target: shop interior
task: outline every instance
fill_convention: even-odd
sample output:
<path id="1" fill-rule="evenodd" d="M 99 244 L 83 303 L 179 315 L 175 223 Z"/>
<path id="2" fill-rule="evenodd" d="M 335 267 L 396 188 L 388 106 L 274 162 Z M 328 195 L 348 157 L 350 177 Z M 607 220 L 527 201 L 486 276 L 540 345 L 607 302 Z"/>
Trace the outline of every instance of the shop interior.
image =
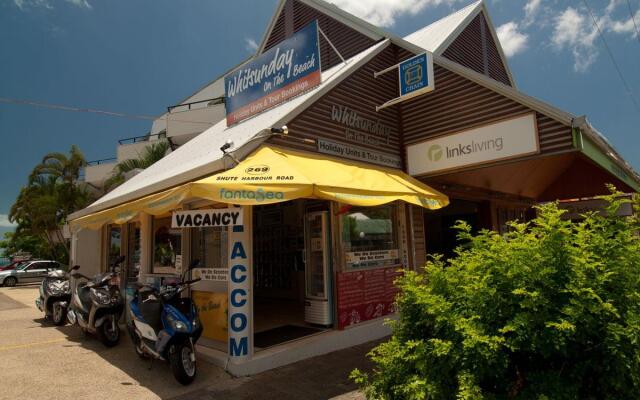
<path id="1" fill-rule="evenodd" d="M 257 206 L 253 207 L 253 254 L 254 316 L 254 347 L 258 350 L 321 332 L 329 326 L 315 323 L 313 319 L 305 315 L 305 303 L 314 290 L 314 286 L 325 294 L 329 293 L 324 283 L 328 281 L 329 250 L 328 219 L 329 203 L 307 200 L 296 200 L 272 205 Z M 325 226 L 314 226 L 311 216 L 325 214 Z M 315 234 L 319 241 L 309 240 Z M 315 249 L 308 248 L 312 241 Z"/>
<path id="2" fill-rule="evenodd" d="M 460 244 L 457 237 L 458 231 L 453 228 L 457 221 L 463 221 L 471 226 L 472 232 L 476 232 L 482 229 L 491 229 L 491 210 L 489 201 L 471 201 L 451 198 L 450 205 L 439 210 L 425 212 L 425 230 L 427 233 L 426 243 L 427 255 L 440 254 L 447 258 L 453 257 L 455 248 Z"/>

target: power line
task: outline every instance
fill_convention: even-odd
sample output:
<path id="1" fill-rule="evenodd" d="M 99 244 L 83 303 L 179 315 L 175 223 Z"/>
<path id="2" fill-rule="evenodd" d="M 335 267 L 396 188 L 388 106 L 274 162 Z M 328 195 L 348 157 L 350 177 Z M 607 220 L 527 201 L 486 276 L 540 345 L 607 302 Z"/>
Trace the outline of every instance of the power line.
<path id="1" fill-rule="evenodd" d="M 630 2 L 630 0 L 626 0 L 626 1 L 631 18 L 632 21 L 636 32 L 636 37 L 639 43 L 640 43 L 640 32 L 636 23 L 635 18 L 635 14 L 632 9 Z"/>
<path id="2" fill-rule="evenodd" d="M 612 52 L 598 23 L 593 13 L 586 0 L 582 0 L 590 15 L 601 39 L 604 44 L 608 54 L 611 59 L 618 74 L 621 80 L 625 87 L 627 92 L 631 99 L 637 111 L 640 113 L 640 106 L 637 101 L 629 85 L 624 77 L 620 68 L 614 57 Z"/>
<path id="3" fill-rule="evenodd" d="M 107 116 L 124 118 L 129 119 L 154 121 L 159 120 L 164 120 L 174 122 L 181 122 L 199 124 L 205 124 L 211 126 L 215 124 L 207 121 L 201 121 L 181 120 L 172 118 L 170 119 L 166 116 L 160 117 L 136 114 L 131 114 L 119 112 L 108 111 L 90 108 L 82 108 L 56 104 L 44 102 L 10 98 L 0 97 L 0 103 L 31 106 L 35 107 L 51 109 L 63 111 L 89 113 L 97 114 Z"/>

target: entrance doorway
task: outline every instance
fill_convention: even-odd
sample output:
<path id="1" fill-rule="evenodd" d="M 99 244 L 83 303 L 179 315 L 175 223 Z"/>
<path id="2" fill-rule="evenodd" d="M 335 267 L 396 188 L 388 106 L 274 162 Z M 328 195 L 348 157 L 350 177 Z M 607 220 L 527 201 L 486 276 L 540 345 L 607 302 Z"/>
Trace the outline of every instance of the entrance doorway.
<path id="1" fill-rule="evenodd" d="M 458 199 L 451 199 L 449 206 L 433 212 L 425 212 L 425 231 L 429 233 L 426 242 L 427 254 L 441 254 L 446 258 L 453 257 L 455 248 L 460 244 L 457 239 L 457 231 L 453 227 L 457 221 L 464 221 L 471 226 L 472 232 L 476 232 L 482 229 L 491 229 L 491 207 L 490 202 L 486 201 L 477 202 Z"/>
<path id="2" fill-rule="evenodd" d="M 326 325 L 331 325 L 330 279 L 329 210 L 329 203 L 305 200 L 296 200 L 272 205 L 258 206 L 253 207 L 254 333 L 254 347 L 259 350 L 323 331 Z M 313 313 L 319 313 L 321 318 Z"/>

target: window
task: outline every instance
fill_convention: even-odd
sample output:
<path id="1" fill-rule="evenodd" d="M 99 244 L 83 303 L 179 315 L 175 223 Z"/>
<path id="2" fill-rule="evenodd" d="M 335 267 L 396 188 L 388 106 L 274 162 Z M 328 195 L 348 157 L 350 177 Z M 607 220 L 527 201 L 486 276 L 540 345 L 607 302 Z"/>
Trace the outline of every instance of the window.
<path id="1" fill-rule="evenodd" d="M 153 225 L 153 273 L 176 273 L 176 259 L 181 258 L 182 253 L 181 248 L 181 240 L 182 238 L 181 229 L 175 229 L 171 228 L 171 216 L 164 218 L 154 218 Z"/>
<path id="2" fill-rule="evenodd" d="M 141 244 L 140 239 L 140 222 L 136 222 L 128 224 L 128 243 L 127 267 L 126 278 L 127 282 L 136 282 L 140 269 Z"/>
<path id="3" fill-rule="evenodd" d="M 106 269 L 110 271 L 110 268 L 116 261 L 121 255 L 121 228 L 118 226 L 109 225 L 107 228 L 108 240 L 107 246 L 108 250 L 107 258 L 106 263 L 107 261 Z"/>
<path id="4" fill-rule="evenodd" d="M 191 260 L 199 259 L 201 262 L 200 266 L 203 268 L 227 268 L 227 233 L 226 228 L 216 227 L 211 228 L 195 228 L 191 229 Z"/>
<path id="5" fill-rule="evenodd" d="M 380 267 L 400 263 L 397 228 L 397 208 L 394 204 L 375 207 L 352 207 L 345 213 L 341 215 L 342 239 L 346 268 L 357 268 Z"/>

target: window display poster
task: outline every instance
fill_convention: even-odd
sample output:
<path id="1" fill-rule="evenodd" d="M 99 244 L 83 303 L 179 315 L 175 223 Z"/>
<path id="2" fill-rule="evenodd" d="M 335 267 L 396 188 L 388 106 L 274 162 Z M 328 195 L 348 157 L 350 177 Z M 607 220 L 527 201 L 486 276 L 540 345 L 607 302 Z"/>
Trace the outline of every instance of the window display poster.
<path id="1" fill-rule="evenodd" d="M 343 329 L 348 326 L 385 316 L 395 312 L 395 297 L 398 291 L 394 284 L 395 279 L 403 273 L 398 267 L 389 267 L 370 270 L 338 273 L 337 279 L 338 311 L 338 328 Z"/>
<path id="2" fill-rule="evenodd" d="M 228 310 L 228 294 L 202 291 L 193 291 L 192 294 L 203 328 L 203 336 L 209 339 L 225 342 L 227 341 L 228 327 L 227 308 Z"/>

